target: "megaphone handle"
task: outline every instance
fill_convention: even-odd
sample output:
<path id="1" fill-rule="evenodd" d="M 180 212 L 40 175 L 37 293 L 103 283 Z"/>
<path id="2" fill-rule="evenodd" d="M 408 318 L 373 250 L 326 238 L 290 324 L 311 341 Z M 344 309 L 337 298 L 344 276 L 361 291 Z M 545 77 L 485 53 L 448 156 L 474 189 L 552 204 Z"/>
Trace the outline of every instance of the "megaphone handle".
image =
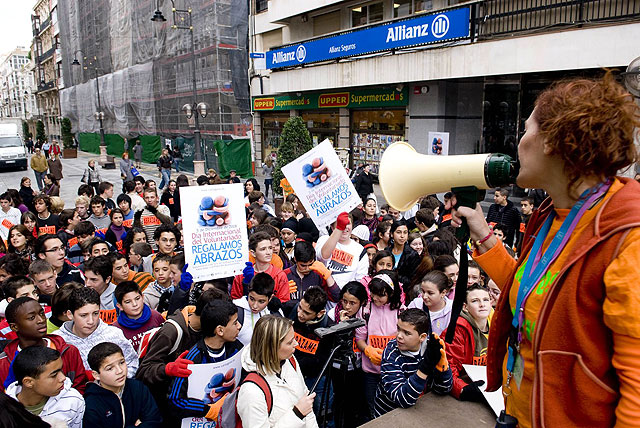
<path id="1" fill-rule="evenodd" d="M 484 190 L 480 190 L 474 186 L 466 186 L 462 187 L 457 187 L 451 189 L 456 197 L 456 203 L 455 208 L 463 206 L 475 209 L 477 203 L 483 200 L 485 192 Z M 466 252 L 466 244 L 470 236 L 470 231 L 466 220 L 463 216 L 461 226 L 456 231 L 456 236 L 460 242 L 461 246 L 465 247 Z"/>

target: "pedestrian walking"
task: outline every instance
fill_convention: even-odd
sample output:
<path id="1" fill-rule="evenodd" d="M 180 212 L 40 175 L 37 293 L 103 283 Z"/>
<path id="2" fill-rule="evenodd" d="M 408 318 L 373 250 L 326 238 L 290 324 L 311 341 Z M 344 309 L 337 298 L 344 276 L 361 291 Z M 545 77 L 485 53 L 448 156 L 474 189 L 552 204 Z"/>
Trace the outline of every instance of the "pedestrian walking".
<path id="1" fill-rule="evenodd" d="M 48 165 L 46 157 L 42 154 L 42 150 L 40 148 L 36 148 L 34 154 L 31 158 L 30 163 L 30 167 L 33 169 L 36 180 L 37 185 L 39 190 L 43 190 L 43 176 L 47 173 L 48 169 Z"/>
<path id="2" fill-rule="evenodd" d="M 129 158 L 129 154 L 126 150 L 122 155 L 122 158 L 119 163 L 121 177 L 124 182 L 133 180 L 134 176 L 132 172 L 132 168 L 134 167 L 132 162 Z"/>
<path id="3" fill-rule="evenodd" d="M 59 144 L 57 140 L 53 140 L 53 141 L 50 146 L 49 153 L 47 156 L 48 157 L 55 155 L 61 156 L 62 152 Z"/>
<path id="4" fill-rule="evenodd" d="M 158 160 L 158 167 L 160 171 L 162 178 L 158 188 L 162 189 L 167 186 L 170 180 L 171 170 L 173 159 L 169 153 L 169 150 L 165 148 L 162 151 L 162 156 Z"/>
<path id="5" fill-rule="evenodd" d="M 135 146 L 133 147 L 135 163 L 137 168 L 140 168 L 142 160 L 143 148 L 141 145 L 140 141 L 137 141 Z"/>
<path id="6" fill-rule="evenodd" d="M 178 146 L 176 145 L 173 149 L 172 154 L 174 167 L 177 173 L 178 172 L 180 171 L 179 168 L 181 160 L 182 162 L 183 157 L 180 150 Z"/>
<path id="7" fill-rule="evenodd" d="M 59 181 L 64 178 L 62 173 L 63 167 L 59 154 L 52 154 L 47 161 L 50 173 L 55 177 L 57 181 Z"/>
<path id="8" fill-rule="evenodd" d="M 95 160 L 91 158 L 88 162 L 88 165 L 84 172 L 81 180 L 82 182 L 91 186 L 94 188 L 96 194 L 98 194 L 98 184 L 102 181 L 100 173 L 95 164 Z"/>
<path id="9" fill-rule="evenodd" d="M 272 191 L 272 198 L 273 196 L 273 174 L 274 166 L 271 158 L 269 156 L 262 165 L 264 177 L 265 191 L 264 190 L 265 199 L 268 199 L 269 191 L 270 187 Z"/>
<path id="10" fill-rule="evenodd" d="M 49 158 L 48 157 L 51 146 L 48 140 L 46 140 L 42 145 L 42 149 L 44 153 L 45 157 Z"/>

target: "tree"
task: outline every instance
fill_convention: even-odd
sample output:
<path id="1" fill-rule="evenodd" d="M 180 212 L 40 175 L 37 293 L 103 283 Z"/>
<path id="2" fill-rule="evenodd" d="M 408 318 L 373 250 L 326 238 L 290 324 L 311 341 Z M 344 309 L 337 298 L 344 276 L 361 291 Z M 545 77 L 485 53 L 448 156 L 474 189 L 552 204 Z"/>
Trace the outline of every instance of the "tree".
<path id="1" fill-rule="evenodd" d="M 46 134 L 44 123 L 40 120 L 38 120 L 36 124 L 36 140 L 41 143 L 42 143 L 47 139 Z"/>
<path id="2" fill-rule="evenodd" d="M 26 121 L 22 121 L 22 125 L 23 137 L 24 140 L 27 140 L 33 137 L 30 131 L 28 123 Z"/>
<path id="3" fill-rule="evenodd" d="M 305 123 L 301 117 L 297 116 L 289 119 L 285 124 L 280 138 L 276 161 L 276 166 L 273 174 L 274 184 L 274 192 L 279 195 L 282 195 L 282 190 L 280 186 L 280 182 L 284 177 L 281 168 L 313 148 L 311 137 Z"/>
<path id="4" fill-rule="evenodd" d="M 61 122 L 61 133 L 63 145 L 64 149 L 71 149 L 73 146 L 73 142 L 72 125 L 70 119 L 64 117 Z"/>

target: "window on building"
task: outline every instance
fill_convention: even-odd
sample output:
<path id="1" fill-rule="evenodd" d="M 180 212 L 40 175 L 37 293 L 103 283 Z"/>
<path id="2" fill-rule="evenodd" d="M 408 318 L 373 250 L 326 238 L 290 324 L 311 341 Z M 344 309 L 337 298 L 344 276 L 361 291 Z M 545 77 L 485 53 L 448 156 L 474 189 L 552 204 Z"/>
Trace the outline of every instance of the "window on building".
<path id="1" fill-rule="evenodd" d="M 375 23 L 383 20 L 383 2 L 376 2 L 365 5 L 361 5 L 351 8 L 351 15 L 352 27 L 355 27 Z"/>
<path id="2" fill-rule="evenodd" d="M 255 0 L 255 13 L 259 13 L 268 10 L 268 0 Z"/>
<path id="3" fill-rule="evenodd" d="M 407 16 L 413 14 L 417 14 L 427 12 L 433 8 L 433 4 L 432 0 L 394 0 L 394 18 L 402 17 Z"/>
<path id="4" fill-rule="evenodd" d="M 319 36 L 341 30 L 341 15 L 339 10 L 332 12 L 313 17 L 313 32 L 314 36 Z"/>

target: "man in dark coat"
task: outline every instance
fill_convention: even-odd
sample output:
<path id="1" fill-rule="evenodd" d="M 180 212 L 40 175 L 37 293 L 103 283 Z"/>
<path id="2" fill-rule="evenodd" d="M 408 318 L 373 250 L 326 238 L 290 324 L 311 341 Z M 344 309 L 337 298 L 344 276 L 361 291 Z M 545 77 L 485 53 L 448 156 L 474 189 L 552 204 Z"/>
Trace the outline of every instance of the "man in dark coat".
<path id="1" fill-rule="evenodd" d="M 515 234 L 519 227 L 521 219 L 519 212 L 512 202 L 508 200 L 509 190 L 505 188 L 499 188 L 495 190 L 494 199 L 495 203 L 490 206 L 486 218 L 487 223 L 501 224 L 506 227 L 504 243 L 511 247 L 513 246 Z"/>
<path id="2" fill-rule="evenodd" d="M 363 168 L 361 173 L 356 177 L 355 182 L 355 188 L 363 203 L 365 203 L 368 195 L 373 193 L 373 182 L 372 177 L 370 173 L 370 165 L 365 165 Z"/>

